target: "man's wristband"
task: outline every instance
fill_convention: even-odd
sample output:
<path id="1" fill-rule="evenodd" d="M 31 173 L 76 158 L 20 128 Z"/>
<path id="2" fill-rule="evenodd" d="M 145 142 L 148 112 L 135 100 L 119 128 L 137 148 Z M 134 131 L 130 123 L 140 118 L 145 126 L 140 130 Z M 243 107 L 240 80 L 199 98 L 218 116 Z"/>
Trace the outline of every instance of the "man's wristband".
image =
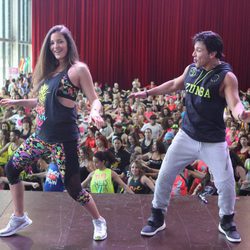
<path id="1" fill-rule="evenodd" d="M 146 92 L 146 97 L 150 96 L 149 95 L 147 89 Z"/>

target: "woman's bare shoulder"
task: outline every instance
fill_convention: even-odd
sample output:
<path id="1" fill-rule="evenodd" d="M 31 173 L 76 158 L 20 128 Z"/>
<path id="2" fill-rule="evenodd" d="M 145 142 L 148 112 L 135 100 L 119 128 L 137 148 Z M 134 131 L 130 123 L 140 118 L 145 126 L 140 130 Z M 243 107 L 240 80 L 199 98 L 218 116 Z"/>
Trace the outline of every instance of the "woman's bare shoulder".
<path id="1" fill-rule="evenodd" d="M 80 79 L 85 77 L 88 76 L 89 72 L 87 65 L 85 63 L 78 61 L 70 67 L 68 71 L 68 75 L 72 83 L 73 83 L 79 87 L 80 87 L 79 82 L 80 84 Z"/>
<path id="2" fill-rule="evenodd" d="M 69 70 L 76 70 L 77 71 L 88 70 L 88 68 L 87 64 L 83 63 L 85 62 L 78 61 L 76 62 L 71 66 Z"/>

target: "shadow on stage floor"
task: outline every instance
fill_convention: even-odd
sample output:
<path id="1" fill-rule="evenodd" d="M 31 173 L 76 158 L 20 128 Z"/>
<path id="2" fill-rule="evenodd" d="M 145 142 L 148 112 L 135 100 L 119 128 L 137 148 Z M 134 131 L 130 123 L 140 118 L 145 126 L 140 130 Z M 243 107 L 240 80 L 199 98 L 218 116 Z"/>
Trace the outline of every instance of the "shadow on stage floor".
<path id="1" fill-rule="evenodd" d="M 11 237 L 0 238 L 0 249 L 22 250 L 73 249 L 71 250 L 90 249 L 111 249 L 118 250 L 127 249 L 140 250 L 150 249 L 158 250 L 162 249 L 167 250 L 208 249 L 250 249 L 250 197 L 240 197 L 236 202 L 236 210 L 235 219 L 243 241 L 239 244 L 233 244 L 228 242 L 223 235 L 219 233 L 217 229 L 218 223 L 218 218 L 217 197 L 209 197 L 208 204 L 204 204 L 196 197 L 175 197 L 171 201 L 166 219 L 167 228 L 153 237 L 147 238 L 140 236 L 140 231 L 143 225 L 145 224 L 150 212 L 152 195 L 130 195 L 126 194 L 104 195 L 93 195 L 99 209 L 108 222 L 108 237 L 105 241 L 99 242 L 92 241 L 93 228 L 91 218 L 80 205 L 75 202 L 65 193 L 58 193 L 36 192 L 25 192 L 25 205 L 33 224 L 16 235 Z M 4 227 L 7 223 L 12 212 L 11 196 L 9 191 L 0 191 L 0 228 Z"/>

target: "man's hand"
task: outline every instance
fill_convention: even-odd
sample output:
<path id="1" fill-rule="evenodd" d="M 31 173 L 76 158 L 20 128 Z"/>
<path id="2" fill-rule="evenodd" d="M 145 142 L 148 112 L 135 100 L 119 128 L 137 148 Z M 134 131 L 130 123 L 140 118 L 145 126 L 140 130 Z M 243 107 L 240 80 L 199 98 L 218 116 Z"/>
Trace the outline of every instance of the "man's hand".
<path id="1" fill-rule="evenodd" d="M 141 92 L 136 92 L 132 93 L 127 97 L 129 98 L 143 98 L 144 99 L 148 97 L 147 91 L 139 91 Z"/>

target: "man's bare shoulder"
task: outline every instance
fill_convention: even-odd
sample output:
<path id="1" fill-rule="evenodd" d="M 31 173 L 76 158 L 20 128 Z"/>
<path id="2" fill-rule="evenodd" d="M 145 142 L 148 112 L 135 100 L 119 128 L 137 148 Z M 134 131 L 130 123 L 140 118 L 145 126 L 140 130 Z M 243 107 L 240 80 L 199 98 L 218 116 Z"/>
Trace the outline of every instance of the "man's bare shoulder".
<path id="1" fill-rule="evenodd" d="M 238 81 L 236 76 L 233 72 L 229 71 L 230 72 L 227 72 L 223 81 L 220 87 L 220 95 L 224 97 L 225 95 L 225 89 L 233 89 L 238 88 Z"/>
<path id="2" fill-rule="evenodd" d="M 237 83 L 238 81 L 236 75 L 232 72 L 230 71 L 226 73 L 224 80 L 225 83 L 233 81 L 231 82 L 233 82 Z"/>

